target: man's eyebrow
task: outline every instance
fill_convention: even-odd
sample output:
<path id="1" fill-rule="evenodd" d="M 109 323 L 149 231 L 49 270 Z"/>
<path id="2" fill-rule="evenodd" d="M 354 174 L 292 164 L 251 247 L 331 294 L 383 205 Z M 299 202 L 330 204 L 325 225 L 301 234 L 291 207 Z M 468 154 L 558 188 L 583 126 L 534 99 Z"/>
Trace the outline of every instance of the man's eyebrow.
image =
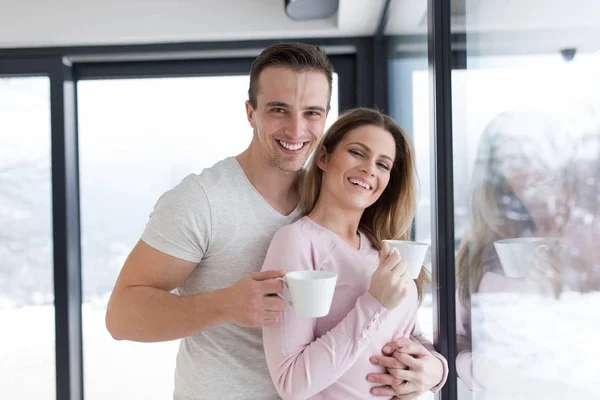
<path id="1" fill-rule="evenodd" d="M 268 107 L 277 107 L 286 108 L 290 108 L 292 107 L 288 104 L 283 102 L 277 101 L 267 102 L 266 105 Z M 320 106 L 309 106 L 304 109 L 307 111 L 319 111 L 325 114 L 326 110 L 326 109 Z"/>
<path id="2" fill-rule="evenodd" d="M 291 107 L 287 104 L 283 102 L 275 101 L 270 102 L 266 103 L 266 106 L 271 107 L 276 107 L 289 108 Z"/>
<path id="3" fill-rule="evenodd" d="M 369 147 L 364 144 L 360 142 L 353 142 L 349 144 L 352 144 L 357 145 L 361 147 L 366 151 L 370 153 L 372 151 Z M 381 154 L 380 157 L 386 159 L 387 159 L 393 163 L 393 159 L 389 156 L 384 154 Z"/>
<path id="4" fill-rule="evenodd" d="M 326 109 L 320 106 L 310 106 L 305 108 L 307 109 L 305 110 L 312 111 L 319 111 L 325 113 L 326 111 Z"/>

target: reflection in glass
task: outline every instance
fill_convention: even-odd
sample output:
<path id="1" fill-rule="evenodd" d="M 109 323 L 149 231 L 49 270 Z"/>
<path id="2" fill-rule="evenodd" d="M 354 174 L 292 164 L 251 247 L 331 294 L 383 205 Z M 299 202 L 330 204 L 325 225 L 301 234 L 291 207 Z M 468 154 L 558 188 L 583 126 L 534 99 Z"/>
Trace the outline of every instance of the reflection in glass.
<path id="1" fill-rule="evenodd" d="M 51 399 L 56 397 L 55 370 L 53 268 L 53 250 L 51 212 L 50 121 L 49 79 L 45 77 L 7 78 L 0 78 L 0 323 L 0 399 Z"/>
<path id="2" fill-rule="evenodd" d="M 198 173 L 223 158 L 241 153 L 249 145 L 252 135 L 245 112 L 249 76 L 208 77 L 82 81 L 78 83 L 81 206 L 82 220 L 84 372 L 86 400 L 143 398 L 147 400 L 171 398 L 178 341 L 152 344 L 114 341 L 106 329 L 104 322 L 107 301 L 126 256 L 139 238 L 158 197 L 191 173 Z M 338 117 L 338 74 L 334 74 L 333 91 L 327 127 Z"/>
<path id="3" fill-rule="evenodd" d="M 457 192 L 456 236 L 461 239 L 457 255 L 457 373 L 469 391 L 462 394 L 461 399 L 594 399 L 600 372 L 600 352 L 595 344 L 595 333 L 600 327 L 600 255 L 596 243 L 600 243 L 600 111 L 592 93 L 579 86 L 571 89 L 569 100 L 560 89 L 560 77 L 571 83 L 572 68 L 552 75 L 555 82 L 552 99 L 544 98 L 549 88 L 532 93 L 544 72 L 527 69 L 506 69 L 463 71 L 462 81 L 453 77 L 453 90 L 462 92 L 467 104 L 466 114 L 456 113 L 454 125 L 455 142 L 477 144 L 476 152 L 459 155 L 455 146 L 455 187 L 465 183 L 457 172 L 465 169 L 465 159 L 475 159 L 469 169 L 468 193 Z M 468 128 L 480 124 L 481 114 L 490 116 L 480 136 Z M 499 95 L 508 89 L 490 90 L 501 81 L 514 89 L 506 98 Z M 598 70 L 600 59 L 592 58 L 587 61 Z M 516 77 L 517 81 L 506 83 L 506 76 Z M 482 83 L 482 75 L 496 83 Z M 527 103 L 529 97 L 543 100 Z M 469 85 L 479 79 L 477 89 Z M 538 60 L 531 56 L 531 66 Z"/>

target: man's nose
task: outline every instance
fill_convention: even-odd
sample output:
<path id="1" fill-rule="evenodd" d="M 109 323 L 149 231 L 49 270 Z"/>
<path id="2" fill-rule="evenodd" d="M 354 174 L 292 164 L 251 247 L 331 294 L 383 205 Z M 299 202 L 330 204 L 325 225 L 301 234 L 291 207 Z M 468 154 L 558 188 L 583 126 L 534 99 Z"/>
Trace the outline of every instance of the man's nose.
<path id="1" fill-rule="evenodd" d="M 298 138 L 303 136 L 305 131 L 305 122 L 302 116 L 294 115 L 292 115 L 289 122 L 289 126 L 287 132 L 291 137 Z"/>

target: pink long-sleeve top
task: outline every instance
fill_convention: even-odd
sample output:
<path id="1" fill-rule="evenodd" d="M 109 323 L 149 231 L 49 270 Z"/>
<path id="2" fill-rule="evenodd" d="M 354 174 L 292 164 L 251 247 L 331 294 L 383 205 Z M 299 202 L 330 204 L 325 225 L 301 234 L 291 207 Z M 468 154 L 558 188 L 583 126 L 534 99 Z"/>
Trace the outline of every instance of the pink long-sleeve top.
<path id="1" fill-rule="evenodd" d="M 456 317 L 457 341 L 457 352 L 456 365 L 457 373 L 460 378 L 471 391 L 480 391 L 484 388 L 477 381 L 477 373 L 478 359 L 473 353 L 472 349 L 473 345 L 472 338 L 472 311 L 476 314 L 480 324 L 483 319 L 482 315 L 484 312 L 479 304 L 472 310 L 471 307 L 466 308 L 457 295 L 456 302 L 457 306 Z M 483 275 L 477 291 L 490 294 L 517 293 L 529 292 L 530 290 L 527 285 L 527 281 L 514 278 L 509 278 L 498 272 L 494 271 L 486 271 Z M 476 322 L 475 327 L 478 327 Z"/>
<path id="2" fill-rule="evenodd" d="M 447 362 L 421 334 L 416 327 L 418 302 L 416 285 L 412 282 L 405 297 L 396 309 L 389 311 L 384 307 L 368 292 L 371 276 L 379 265 L 379 254 L 364 234 L 360 233 L 360 249 L 352 247 L 333 232 L 317 224 L 307 216 L 298 221 L 279 230 L 273 238 L 264 262 L 263 270 L 284 269 L 288 272 L 299 270 L 324 270 L 338 273 L 337 283 L 329 315 L 319 318 L 308 318 L 297 316 L 291 307 L 287 307 L 279 321 L 274 325 L 263 329 L 263 341 L 268 368 L 277 391 L 283 399 L 353 399 L 380 398 L 370 394 L 370 389 L 376 385 L 365 380 L 369 373 L 386 373 L 385 368 L 371 364 L 369 358 L 374 355 L 380 355 L 383 347 L 391 340 L 411 335 L 417 339 L 444 363 L 444 379 L 431 391 L 437 391 L 445 382 L 447 375 Z"/>

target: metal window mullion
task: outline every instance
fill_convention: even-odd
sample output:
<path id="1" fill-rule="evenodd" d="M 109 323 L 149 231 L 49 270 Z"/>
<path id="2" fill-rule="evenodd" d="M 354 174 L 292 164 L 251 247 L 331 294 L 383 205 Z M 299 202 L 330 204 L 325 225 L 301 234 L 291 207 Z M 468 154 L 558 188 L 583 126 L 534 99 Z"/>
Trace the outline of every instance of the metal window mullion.
<path id="1" fill-rule="evenodd" d="M 449 369 L 448 380 L 438 395 L 444 400 L 457 400 L 457 385 L 455 364 L 456 354 L 455 289 L 454 224 L 453 181 L 451 70 L 452 66 L 451 49 L 450 0 L 428 0 L 428 51 L 430 83 L 430 125 L 432 165 L 431 187 L 432 199 L 432 257 L 434 286 L 438 289 L 433 291 L 434 329 L 436 347 L 448 360 Z"/>
<path id="2" fill-rule="evenodd" d="M 71 70 L 62 57 L 57 57 L 51 64 L 50 74 L 51 136 L 53 236 L 55 316 L 56 354 L 56 392 L 57 400 L 83 400 L 82 319 L 81 310 L 81 264 L 79 190 L 79 174 L 76 113 L 76 85 Z"/>

